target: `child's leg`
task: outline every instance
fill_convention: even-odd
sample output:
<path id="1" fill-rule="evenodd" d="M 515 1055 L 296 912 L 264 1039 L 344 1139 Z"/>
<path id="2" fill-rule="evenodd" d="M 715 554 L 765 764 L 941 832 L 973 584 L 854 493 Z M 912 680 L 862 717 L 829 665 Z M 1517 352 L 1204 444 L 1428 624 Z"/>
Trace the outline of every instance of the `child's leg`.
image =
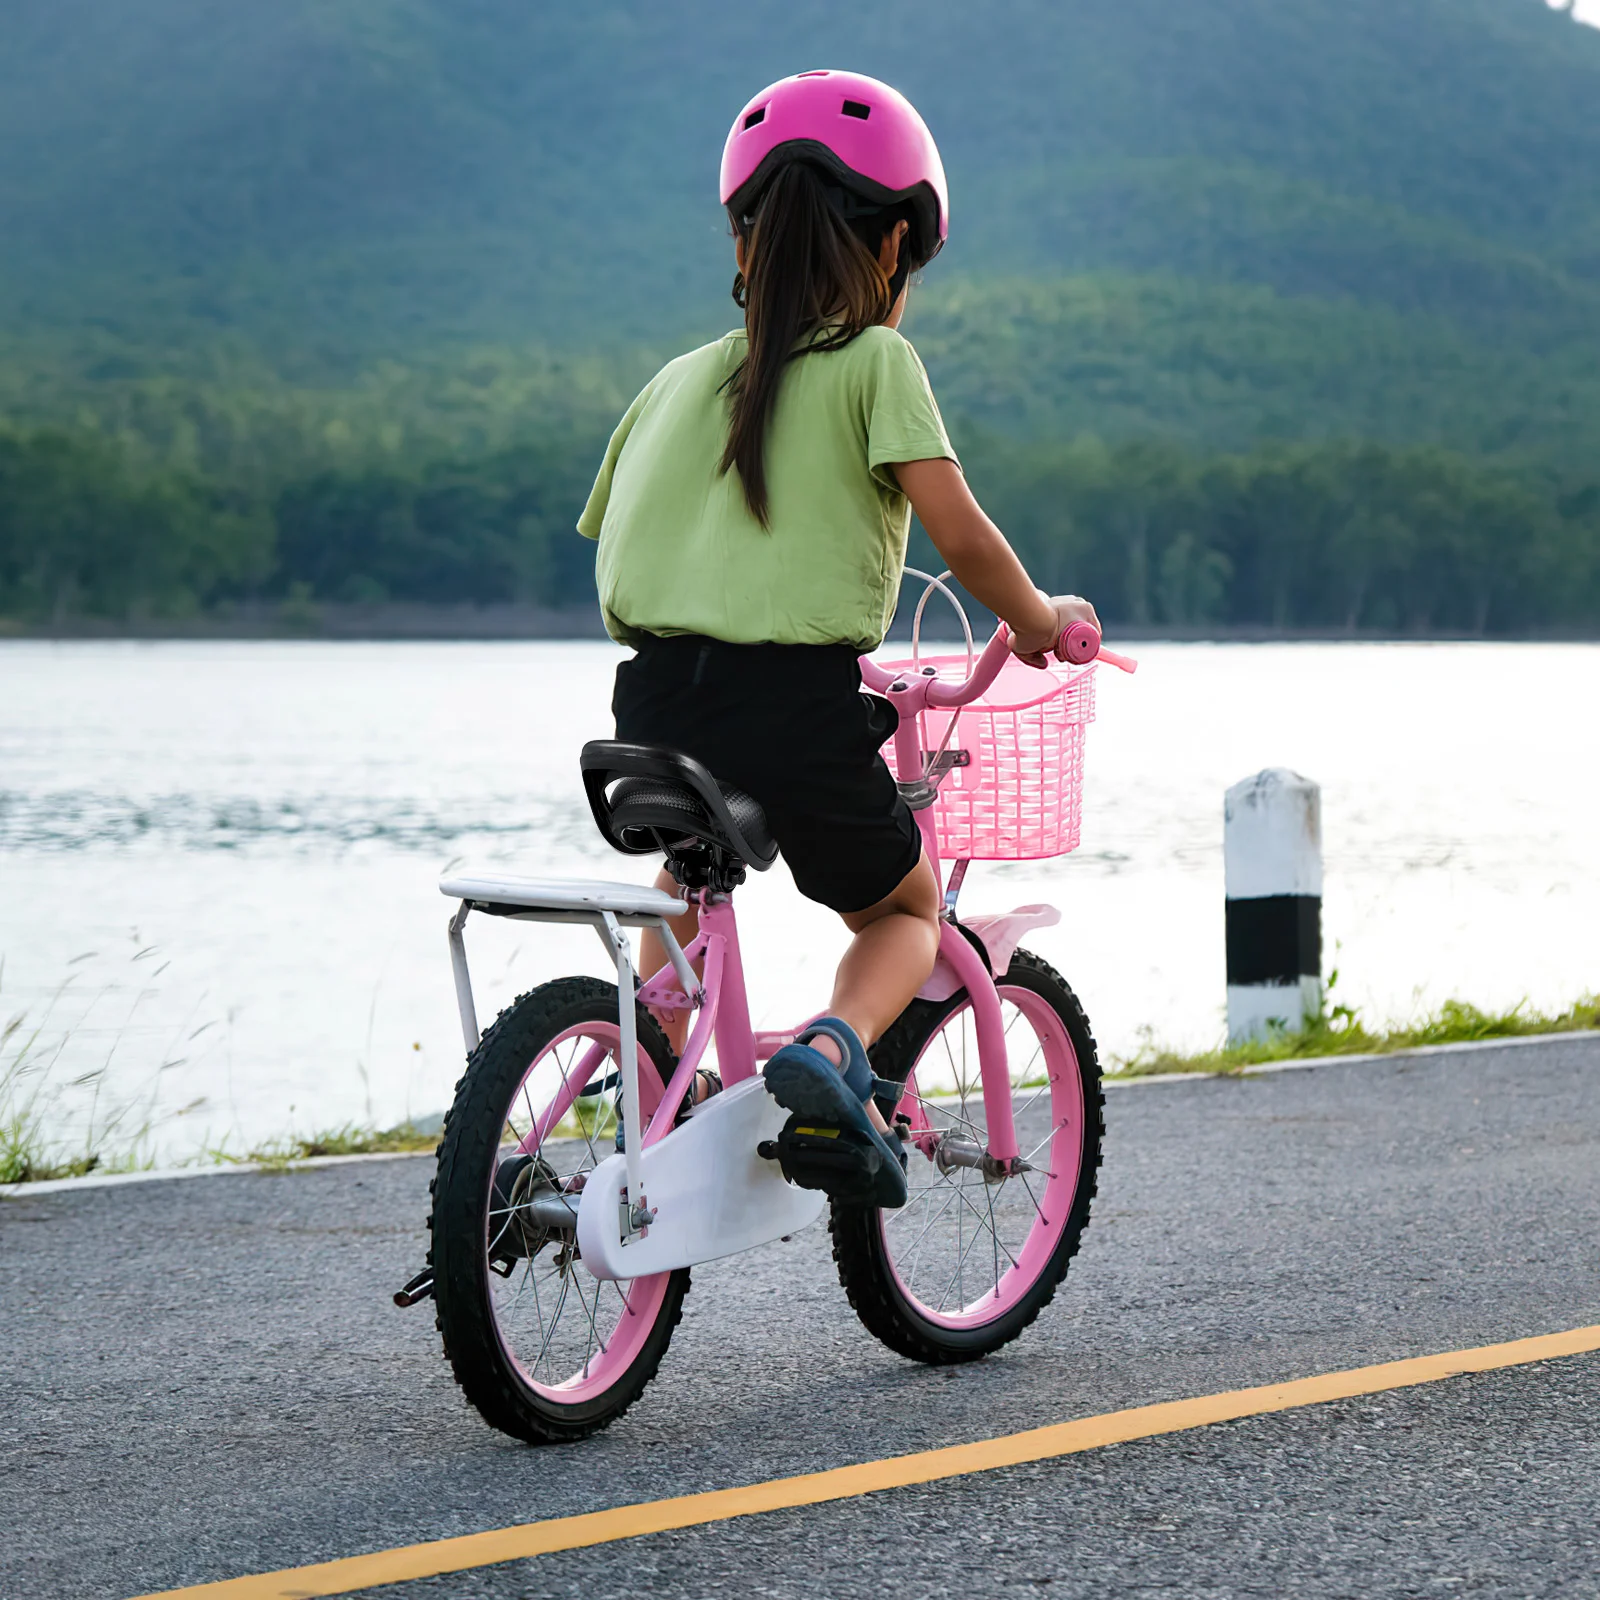
<path id="1" fill-rule="evenodd" d="M 938 952 L 940 899 L 938 883 L 926 854 L 888 897 L 863 911 L 842 915 L 855 937 L 838 968 L 831 1005 L 831 1012 L 850 1025 L 868 1048 L 896 1019 L 932 974 Z M 819 1036 L 812 1045 L 839 1066 L 839 1050 L 830 1038 Z M 868 1100 L 866 1112 L 880 1132 L 888 1129 L 874 1103 Z"/>

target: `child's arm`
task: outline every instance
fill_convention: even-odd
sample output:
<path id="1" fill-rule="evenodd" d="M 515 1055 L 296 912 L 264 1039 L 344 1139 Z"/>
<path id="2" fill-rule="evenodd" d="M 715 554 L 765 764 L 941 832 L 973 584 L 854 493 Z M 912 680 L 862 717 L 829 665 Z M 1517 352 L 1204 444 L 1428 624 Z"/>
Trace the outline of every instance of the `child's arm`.
<path id="1" fill-rule="evenodd" d="M 894 464 L 895 475 L 940 556 L 967 592 L 1006 621 L 1013 633 L 1012 650 L 1023 659 L 1041 668 L 1062 632 L 1074 621 L 1086 621 L 1100 628 L 1093 606 L 1076 595 L 1051 599 L 1036 587 L 1003 534 L 976 502 L 959 467 L 950 459 L 928 459 Z"/>

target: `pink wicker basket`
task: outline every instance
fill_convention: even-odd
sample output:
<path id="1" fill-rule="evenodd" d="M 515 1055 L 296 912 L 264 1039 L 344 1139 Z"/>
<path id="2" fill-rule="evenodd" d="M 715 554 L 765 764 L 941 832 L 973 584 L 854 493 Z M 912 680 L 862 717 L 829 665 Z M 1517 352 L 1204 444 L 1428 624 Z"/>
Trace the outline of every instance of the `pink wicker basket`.
<path id="1" fill-rule="evenodd" d="M 924 764 L 934 757 L 945 772 L 932 813 L 940 855 L 945 860 L 1015 861 L 1055 857 L 1074 850 L 1080 842 L 1085 732 L 1095 713 L 1094 666 L 1052 666 L 1042 671 L 1013 660 L 981 699 L 957 712 L 929 711 L 921 715 Z M 933 668 L 940 677 L 959 684 L 969 675 L 968 658 L 962 654 L 881 663 L 911 677 Z M 899 772 L 892 740 L 883 752 L 896 777 L 908 781 L 923 774 Z"/>

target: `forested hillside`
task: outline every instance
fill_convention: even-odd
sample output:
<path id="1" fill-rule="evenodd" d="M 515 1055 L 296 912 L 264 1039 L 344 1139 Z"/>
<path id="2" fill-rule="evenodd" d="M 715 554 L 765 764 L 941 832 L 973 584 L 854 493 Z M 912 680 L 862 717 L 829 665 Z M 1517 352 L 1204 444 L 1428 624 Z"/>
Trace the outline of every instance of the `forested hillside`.
<path id="1" fill-rule="evenodd" d="M 1534 0 L 923 0 L 728 8 L 711 0 L 602 0 L 577 8 L 513 0 L 283 0 L 257 8 L 210 0 L 0 0 L 0 615 L 167 612 L 255 597 L 581 600 L 590 553 L 567 533 L 609 422 L 653 363 L 729 324 L 730 250 L 713 188 L 730 114 L 759 83 L 807 64 L 849 64 L 896 81 L 928 114 L 951 171 L 953 239 L 919 286 L 909 322 L 981 490 L 1060 581 L 1101 586 L 1112 614 L 1143 621 L 1510 629 L 1600 622 L 1600 34 Z"/>

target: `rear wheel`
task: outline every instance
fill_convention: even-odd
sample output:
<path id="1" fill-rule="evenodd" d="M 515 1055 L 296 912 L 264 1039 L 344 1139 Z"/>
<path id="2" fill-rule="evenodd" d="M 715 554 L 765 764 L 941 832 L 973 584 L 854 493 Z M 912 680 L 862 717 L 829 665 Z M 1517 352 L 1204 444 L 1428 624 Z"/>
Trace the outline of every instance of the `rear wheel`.
<path id="1" fill-rule="evenodd" d="M 460 1081 L 439 1150 L 430 1223 L 438 1325 L 455 1377 L 471 1402 L 492 1426 L 531 1443 L 578 1439 L 620 1416 L 654 1375 L 680 1316 L 690 1277 L 687 1268 L 626 1281 L 602 1281 L 588 1272 L 576 1245 L 575 1212 L 587 1175 L 613 1151 L 620 1036 L 616 985 L 589 978 L 567 978 L 545 985 L 514 1002 L 483 1037 Z M 642 1117 L 654 1111 L 674 1060 L 655 1019 L 638 1006 L 639 1074 Z"/>
<path id="2" fill-rule="evenodd" d="M 1001 1001 L 1018 1146 L 1030 1169 L 1013 1176 L 987 1178 L 980 1162 L 988 1143 L 972 1003 L 965 989 L 944 1001 L 915 1001 L 872 1050 L 877 1075 L 907 1084 L 897 1113 L 912 1122 L 908 1202 L 896 1211 L 834 1205 L 830 1225 L 840 1280 L 863 1323 L 881 1341 L 904 1356 L 938 1365 L 980 1358 L 1017 1337 L 1053 1297 L 1087 1226 L 1101 1155 L 1104 1102 L 1095 1044 L 1082 1007 L 1060 974 L 1039 958 L 1020 949 L 996 986 Z"/>

